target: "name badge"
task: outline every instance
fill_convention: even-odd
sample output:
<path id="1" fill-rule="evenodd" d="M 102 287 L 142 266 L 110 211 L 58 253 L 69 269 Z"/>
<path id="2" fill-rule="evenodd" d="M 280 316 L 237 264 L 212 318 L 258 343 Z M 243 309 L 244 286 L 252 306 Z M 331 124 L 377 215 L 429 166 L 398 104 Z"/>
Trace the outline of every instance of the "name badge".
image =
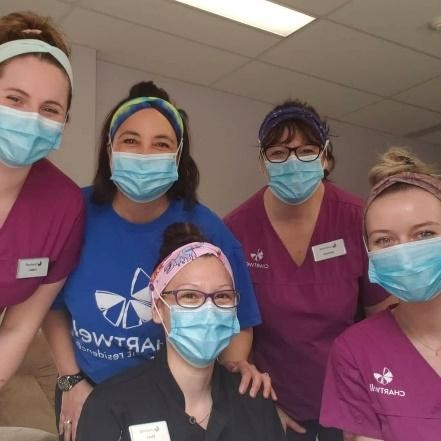
<path id="1" fill-rule="evenodd" d="M 18 259 L 17 268 L 16 278 L 18 279 L 38 277 L 42 277 L 46 276 L 48 272 L 49 262 L 49 257 L 42 257 L 40 258 Z"/>
<path id="2" fill-rule="evenodd" d="M 313 246 L 312 249 L 313 255 L 316 262 L 336 257 L 344 255 L 347 253 L 343 239 L 338 239 L 333 241 Z"/>
<path id="3" fill-rule="evenodd" d="M 160 421 L 156 422 L 134 425 L 129 426 L 129 433 L 132 441 L 171 441 L 166 421 Z"/>

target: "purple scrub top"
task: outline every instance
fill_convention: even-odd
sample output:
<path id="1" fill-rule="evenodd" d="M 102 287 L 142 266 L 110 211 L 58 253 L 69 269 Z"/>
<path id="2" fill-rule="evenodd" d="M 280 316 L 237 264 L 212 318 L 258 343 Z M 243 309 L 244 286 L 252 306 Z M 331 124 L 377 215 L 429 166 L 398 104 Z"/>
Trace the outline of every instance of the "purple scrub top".
<path id="1" fill-rule="evenodd" d="M 305 260 L 300 267 L 294 262 L 273 228 L 265 211 L 263 199 L 264 188 L 227 216 L 225 221 L 242 244 L 260 308 L 263 323 L 254 329 L 254 361 L 260 370 L 269 373 L 278 396 L 278 404 L 293 418 L 300 421 L 318 419 L 327 358 L 334 339 L 353 323 L 358 303 L 368 306 L 374 305 L 388 296 L 378 285 L 370 284 L 367 277 L 367 255 L 362 240 L 362 203 L 360 199 L 340 189 L 329 182 L 325 182 L 325 190 L 321 207 Z M 342 239 L 347 254 L 315 262 L 311 246 Z"/>
<path id="2" fill-rule="evenodd" d="M 391 309 L 377 314 L 355 325 L 339 337 L 334 344 L 329 361 L 324 390 L 320 421 L 322 425 L 340 428 L 359 435 L 387 441 L 439 441 L 441 437 L 441 378 L 419 353 L 398 325 Z"/>

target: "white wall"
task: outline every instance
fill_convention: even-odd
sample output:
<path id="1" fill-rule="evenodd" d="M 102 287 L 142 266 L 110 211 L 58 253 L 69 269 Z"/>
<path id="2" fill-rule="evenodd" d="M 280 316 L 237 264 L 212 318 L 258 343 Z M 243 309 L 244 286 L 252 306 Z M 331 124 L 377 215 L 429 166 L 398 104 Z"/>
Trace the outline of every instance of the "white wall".
<path id="1" fill-rule="evenodd" d="M 81 186 L 89 185 L 94 175 L 95 165 L 95 131 L 96 123 L 95 119 L 96 97 L 96 51 L 82 46 L 72 46 L 72 66 L 74 75 L 73 98 L 68 122 L 66 126 L 62 144 L 59 150 L 51 154 L 50 158 L 69 176 Z"/>
<path id="2" fill-rule="evenodd" d="M 75 88 L 75 101 L 70 124 L 62 149 L 56 157 L 56 162 L 82 186 L 91 182 L 95 160 L 95 142 L 106 113 L 122 98 L 126 96 L 131 85 L 140 81 L 154 80 L 159 86 L 167 90 L 178 107 L 184 108 L 189 113 L 193 155 L 201 171 L 200 199 L 219 214 L 225 214 L 254 192 L 265 182 L 257 160 L 257 134 L 259 125 L 270 106 L 248 99 L 190 84 L 157 76 L 144 72 L 100 61 L 96 62 L 94 51 L 78 46 L 74 50 Z M 337 184 L 350 191 L 363 195 L 368 191 L 367 172 L 376 159 L 376 155 L 391 145 L 410 145 L 424 160 L 441 163 L 441 155 L 437 146 L 395 137 L 371 130 L 356 127 L 348 124 L 330 120 L 331 132 L 336 135 L 333 141 L 337 164 L 331 177 Z M 319 109 L 319 103 L 311 103 Z"/>

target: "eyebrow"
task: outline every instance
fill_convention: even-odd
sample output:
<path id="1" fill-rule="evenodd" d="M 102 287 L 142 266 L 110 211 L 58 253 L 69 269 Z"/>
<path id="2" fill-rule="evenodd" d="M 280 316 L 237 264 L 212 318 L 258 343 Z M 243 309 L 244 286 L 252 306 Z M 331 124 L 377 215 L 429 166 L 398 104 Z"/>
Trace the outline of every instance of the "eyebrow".
<path id="1" fill-rule="evenodd" d="M 125 135 L 131 135 L 135 136 L 140 137 L 140 134 L 138 132 L 127 130 L 123 131 L 119 136 L 118 134 L 118 139 L 119 139 Z"/>
<path id="2" fill-rule="evenodd" d="M 418 229 L 422 227 L 433 226 L 440 226 L 441 224 L 441 223 L 438 222 L 428 221 L 412 226 L 412 228 L 410 229 L 414 230 Z M 375 234 L 379 234 L 390 233 L 391 231 L 392 230 L 382 229 L 378 229 L 380 230 L 375 230 L 371 232 L 368 236 L 368 238 Z"/>
<path id="3" fill-rule="evenodd" d="M 24 96 L 28 98 L 30 98 L 30 95 L 22 89 L 10 87 L 11 88 L 6 88 L 6 91 L 10 91 L 19 93 Z M 57 101 L 53 100 L 48 100 L 44 101 L 44 104 L 49 104 L 54 105 L 58 107 L 64 111 L 64 106 Z"/>
<path id="4" fill-rule="evenodd" d="M 154 139 L 166 139 L 173 143 L 175 143 L 175 140 L 173 138 L 166 134 L 160 134 L 155 136 L 154 135 Z"/>

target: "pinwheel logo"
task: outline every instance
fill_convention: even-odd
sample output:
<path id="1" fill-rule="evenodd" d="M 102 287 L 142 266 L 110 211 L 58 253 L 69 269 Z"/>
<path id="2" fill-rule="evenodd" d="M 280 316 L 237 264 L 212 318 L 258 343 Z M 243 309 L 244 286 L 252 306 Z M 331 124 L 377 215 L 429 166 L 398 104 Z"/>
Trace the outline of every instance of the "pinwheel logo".
<path id="1" fill-rule="evenodd" d="M 152 299 L 151 292 L 148 287 L 149 283 L 149 276 L 139 267 L 135 272 L 131 282 L 130 299 L 113 292 L 99 290 L 95 291 L 95 298 L 98 309 L 102 312 L 104 318 L 115 327 L 120 327 L 127 329 L 138 327 L 152 319 Z"/>
<path id="2" fill-rule="evenodd" d="M 373 373 L 374 377 L 379 384 L 385 385 L 390 384 L 393 380 L 393 375 L 391 371 L 386 367 L 384 367 L 382 374 L 377 373 Z"/>
<path id="3" fill-rule="evenodd" d="M 251 258 L 256 262 L 260 262 L 263 258 L 264 255 L 262 250 L 260 249 L 258 249 L 256 253 L 250 253 Z"/>

